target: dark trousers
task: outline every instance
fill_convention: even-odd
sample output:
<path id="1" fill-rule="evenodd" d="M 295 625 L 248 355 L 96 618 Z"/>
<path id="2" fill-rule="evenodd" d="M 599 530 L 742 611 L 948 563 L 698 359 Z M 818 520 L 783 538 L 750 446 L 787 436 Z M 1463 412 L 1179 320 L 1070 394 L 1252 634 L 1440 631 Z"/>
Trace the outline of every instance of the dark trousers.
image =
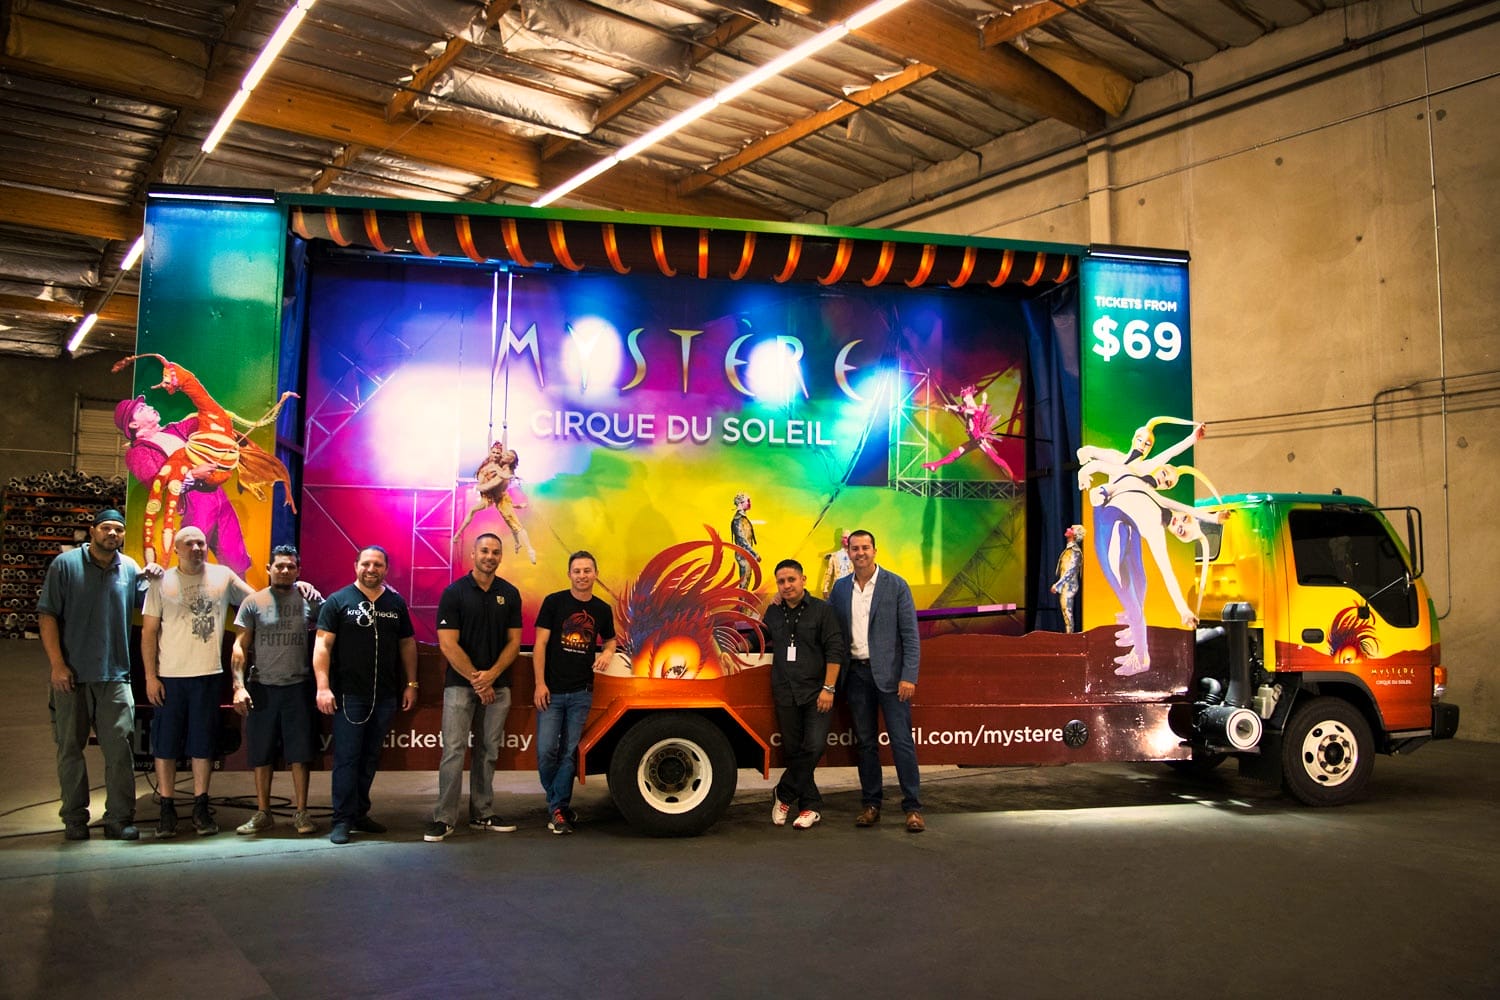
<path id="1" fill-rule="evenodd" d="M 821 795 L 815 781 L 815 769 L 825 750 L 833 712 L 823 713 L 817 710 L 816 698 L 803 705 L 776 703 L 775 708 L 782 740 L 782 752 L 785 769 L 774 793 L 779 801 L 799 810 L 821 810 L 823 805 Z"/>
<path id="2" fill-rule="evenodd" d="M 371 807 L 370 793 L 384 740 L 399 703 L 396 697 L 382 698 L 372 705 L 368 699 L 342 696 L 333 717 L 333 766 L 331 776 L 331 793 L 334 822 L 347 824 L 367 814 Z"/>
<path id="3" fill-rule="evenodd" d="M 847 680 L 846 692 L 858 748 L 858 770 L 861 786 L 862 805 L 881 806 L 883 798 L 883 774 L 880 760 L 879 717 L 883 718 L 902 795 L 902 811 L 917 811 L 921 809 L 919 771 L 913 739 L 910 702 L 901 702 L 896 691 L 879 690 L 868 666 L 851 665 Z"/>

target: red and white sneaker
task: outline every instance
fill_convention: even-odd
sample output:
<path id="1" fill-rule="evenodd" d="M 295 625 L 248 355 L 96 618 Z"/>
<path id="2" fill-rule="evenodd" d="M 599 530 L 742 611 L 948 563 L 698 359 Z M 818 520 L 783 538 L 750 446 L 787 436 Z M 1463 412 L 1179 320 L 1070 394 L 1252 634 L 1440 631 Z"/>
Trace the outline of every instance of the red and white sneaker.
<path id="1" fill-rule="evenodd" d="M 790 806 L 780 801 L 773 791 L 773 807 L 771 813 L 771 820 L 774 825 L 779 827 L 786 825 L 790 812 Z"/>
<path id="2" fill-rule="evenodd" d="M 811 810 L 802 810 L 797 816 L 792 824 L 795 829 L 809 829 L 820 822 L 822 816 L 817 811 Z"/>

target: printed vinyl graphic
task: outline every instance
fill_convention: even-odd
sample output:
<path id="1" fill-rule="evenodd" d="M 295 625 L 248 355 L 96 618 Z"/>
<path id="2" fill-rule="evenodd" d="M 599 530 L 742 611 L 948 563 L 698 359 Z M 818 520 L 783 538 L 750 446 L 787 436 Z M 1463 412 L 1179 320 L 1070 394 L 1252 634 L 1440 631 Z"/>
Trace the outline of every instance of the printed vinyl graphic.
<path id="1" fill-rule="evenodd" d="M 757 616 L 760 603 L 754 592 L 760 581 L 760 563 L 750 560 L 742 571 L 745 554 L 741 547 L 725 543 L 710 526 L 704 525 L 707 540 L 685 542 L 667 548 L 648 561 L 617 602 L 618 646 L 632 676 L 706 681 L 760 665 L 762 657 L 752 655 L 752 646 L 759 649 L 761 626 Z"/>
<path id="2" fill-rule="evenodd" d="M 1164 494 L 1184 475 L 1202 476 L 1190 466 L 1176 467 L 1169 462 L 1203 437 L 1204 426 L 1179 418 L 1160 416 L 1149 421 L 1135 432 L 1129 453 L 1090 445 L 1079 448 L 1078 484 L 1093 510 L 1094 553 L 1108 584 L 1121 606 L 1114 642 L 1125 651 L 1116 659 L 1116 674 L 1129 676 L 1149 671 L 1151 663 L 1147 640 L 1146 598 L 1149 585 L 1144 556 L 1148 551 L 1184 629 L 1196 628 L 1199 609 L 1189 607 L 1171 563 L 1167 547 L 1168 527 L 1180 541 L 1203 541 L 1198 519 L 1218 520 L 1221 515 L 1204 512 Z M 1192 428 L 1184 437 L 1154 455 L 1157 428 L 1166 425 Z M 1095 485 L 1095 477 L 1103 477 L 1103 483 Z"/>
<path id="3" fill-rule="evenodd" d="M 117 372 L 143 358 L 155 359 L 163 368 L 162 381 L 151 387 L 170 394 L 183 393 L 197 410 L 191 417 L 163 426 L 157 409 L 147 404 L 144 395 L 121 401 L 115 412 L 116 424 L 127 439 L 126 462 L 133 476 L 148 489 L 142 528 L 142 550 L 145 560 L 170 565 L 174 558 L 173 539 L 183 524 L 203 529 L 216 561 L 243 575 L 251 565 L 238 517 L 223 488 L 233 478 L 238 491 L 247 491 L 258 501 L 267 501 L 276 483 L 284 485 L 284 502 L 296 513 L 288 471 L 280 461 L 249 439 L 249 433 L 273 422 L 292 392 L 285 393 L 260 417 L 251 421 L 227 410 L 214 399 L 190 370 L 158 354 L 139 354 L 122 359 L 112 367 Z"/>

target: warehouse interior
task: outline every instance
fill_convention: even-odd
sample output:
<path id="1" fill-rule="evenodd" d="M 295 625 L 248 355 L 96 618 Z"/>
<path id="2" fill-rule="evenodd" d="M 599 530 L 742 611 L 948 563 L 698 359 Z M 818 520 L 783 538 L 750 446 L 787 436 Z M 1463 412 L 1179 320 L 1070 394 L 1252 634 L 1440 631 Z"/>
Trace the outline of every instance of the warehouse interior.
<path id="1" fill-rule="evenodd" d="M 587 833 L 560 847 L 544 835 L 534 779 L 505 774 L 501 798 L 523 821 L 512 841 L 477 834 L 434 849 L 417 842 L 434 775 L 383 775 L 394 834 L 333 855 L 323 838 L 63 845 L 56 823 L 43 658 L 34 640 L 0 639 L 0 688 L 17 708 L 0 733 L 17 775 L 0 804 L 0 874 L 23 922 L 4 950 L 0 996 L 67 996 L 88 989 L 237 996 L 600 995 L 808 995 L 844 988 L 877 997 L 1100 987 L 1125 997 L 1206 988 L 1230 996 L 1338 988 L 1377 994 L 1491 996 L 1500 983 L 1491 910 L 1500 694 L 1482 588 L 1500 576 L 1500 530 L 1485 517 L 1477 484 L 1500 459 L 1500 299 L 1494 294 L 1500 220 L 1500 2 L 1285 0 L 909 0 L 738 100 L 716 105 L 671 136 L 558 195 L 554 205 L 1187 251 L 1191 258 L 1195 416 L 1209 428 L 1195 453 L 1221 490 L 1341 491 L 1424 512 L 1425 580 L 1441 623 L 1449 699 L 1463 709 L 1458 740 L 1379 762 L 1368 802 L 1311 812 L 1228 770 L 1200 786 L 1144 766 L 938 771 L 929 834 L 853 830 L 852 774 L 830 774 L 837 820 L 791 846 L 766 844 L 761 777 L 746 772 L 729 820 L 704 838 L 679 842 L 634 837 L 591 781 Z M 534 205 L 735 79 L 865 10 L 864 1 L 318 0 L 211 152 L 202 147 L 292 3 L 9 0 L 0 70 L 0 288 L 0 482 L 62 471 L 119 451 L 107 414 L 133 387 L 110 367 L 134 347 L 138 271 L 125 265 L 142 227 L 145 192 L 162 184 Z M 178 932 L 157 952 L 142 931 L 166 914 Z M 248 792 L 248 775 L 224 775 L 216 795 Z"/>

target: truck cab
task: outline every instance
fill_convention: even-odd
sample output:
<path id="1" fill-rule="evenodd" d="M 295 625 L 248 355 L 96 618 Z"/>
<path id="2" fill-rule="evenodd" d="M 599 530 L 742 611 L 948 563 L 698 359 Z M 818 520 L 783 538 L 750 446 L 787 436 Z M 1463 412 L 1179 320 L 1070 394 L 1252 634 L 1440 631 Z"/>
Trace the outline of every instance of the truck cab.
<path id="1" fill-rule="evenodd" d="M 1221 512 L 1198 568 L 1203 609 L 1249 606 L 1255 619 L 1248 630 L 1248 684 L 1237 694 L 1224 666 L 1234 654 L 1214 650 L 1222 631 L 1214 621 L 1201 621 L 1199 683 L 1206 691 L 1226 690 L 1226 700 L 1245 699 L 1264 723 L 1265 734 L 1253 751 L 1240 754 L 1242 769 L 1261 778 L 1279 779 L 1292 795 L 1310 805 L 1334 805 L 1358 796 L 1370 777 L 1374 754 L 1406 752 L 1433 738 L 1449 738 L 1457 731 L 1458 709 L 1441 701 L 1446 683 L 1433 604 L 1421 579 L 1421 516 L 1411 507 L 1383 511 L 1365 500 L 1337 493 L 1324 495 L 1254 493 L 1202 504 Z M 1408 537 L 1401 539 L 1386 514 L 1403 513 Z"/>

